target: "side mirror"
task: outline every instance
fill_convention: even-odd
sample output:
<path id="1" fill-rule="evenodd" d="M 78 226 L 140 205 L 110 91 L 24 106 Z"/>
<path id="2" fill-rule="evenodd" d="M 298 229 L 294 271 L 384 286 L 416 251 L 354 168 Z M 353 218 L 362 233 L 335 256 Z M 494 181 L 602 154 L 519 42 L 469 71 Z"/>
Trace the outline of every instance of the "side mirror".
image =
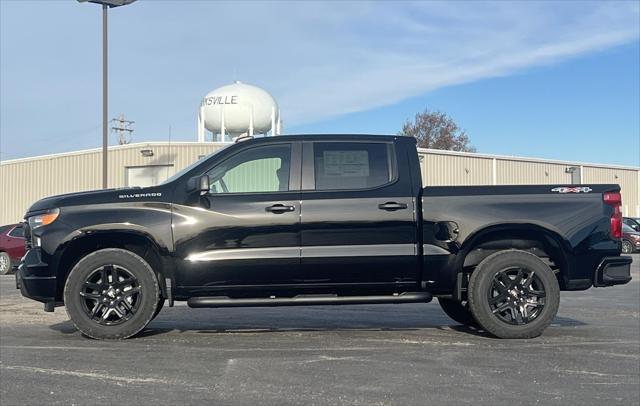
<path id="1" fill-rule="evenodd" d="M 201 175 L 203 176 L 194 177 L 190 179 L 187 183 L 187 191 L 190 193 L 194 193 L 198 192 L 200 195 L 208 193 L 210 190 L 209 175 Z"/>

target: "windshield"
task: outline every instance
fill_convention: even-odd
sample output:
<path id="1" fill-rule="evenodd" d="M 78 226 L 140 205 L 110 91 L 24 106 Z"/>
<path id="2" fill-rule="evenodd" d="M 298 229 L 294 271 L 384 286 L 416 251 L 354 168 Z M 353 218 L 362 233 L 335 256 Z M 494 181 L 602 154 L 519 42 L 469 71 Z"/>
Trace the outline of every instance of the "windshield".
<path id="1" fill-rule="evenodd" d="M 228 147 L 233 144 L 229 144 L 224 146 L 209 154 L 202 157 L 176 173 L 158 185 L 163 185 L 173 181 L 177 179 L 185 174 L 191 170 L 204 161 L 215 155 Z"/>

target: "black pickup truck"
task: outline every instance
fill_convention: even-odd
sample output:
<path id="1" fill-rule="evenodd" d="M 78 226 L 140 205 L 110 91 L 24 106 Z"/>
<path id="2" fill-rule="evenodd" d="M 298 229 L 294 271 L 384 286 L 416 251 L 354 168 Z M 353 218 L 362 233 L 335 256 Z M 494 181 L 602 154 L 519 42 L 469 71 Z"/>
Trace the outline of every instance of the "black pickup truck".
<path id="1" fill-rule="evenodd" d="M 454 320 L 504 338 L 528 338 L 540 335 L 557 313 L 560 292 L 629 283 L 631 258 L 621 256 L 621 199 L 619 185 L 568 185 L 423 187 L 415 140 L 409 137 L 350 135 L 304 135 L 257 138 L 238 142 L 191 165 L 156 187 L 106 190 L 49 197 L 35 203 L 25 215 L 27 250 L 15 278 L 24 296 L 43 302 L 46 312 L 64 304 L 73 323 L 88 337 L 117 340 L 137 334 L 157 315 L 165 302 L 185 301 L 192 307 L 277 306 L 430 302 L 436 296 L 443 310 Z"/>

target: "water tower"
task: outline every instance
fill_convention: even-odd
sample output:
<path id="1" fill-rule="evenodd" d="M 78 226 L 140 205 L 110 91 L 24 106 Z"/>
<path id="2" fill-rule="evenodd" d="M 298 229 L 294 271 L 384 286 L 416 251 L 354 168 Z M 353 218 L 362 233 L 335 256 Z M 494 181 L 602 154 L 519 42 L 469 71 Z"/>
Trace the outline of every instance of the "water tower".
<path id="1" fill-rule="evenodd" d="M 221 87 L 210 92 L 203 98 L 199 111 L 198 120 L 198 142 L 205 142 L 205 129 L 213 133 L 213 141 L 228 142 L 238 136 L 260 134 L 266 135 L 271 131 L 272 136 L 280 134 L 280 114 L 278 106 L 274 98 L 263 89 L 237 81 L 232 84 Z"/>

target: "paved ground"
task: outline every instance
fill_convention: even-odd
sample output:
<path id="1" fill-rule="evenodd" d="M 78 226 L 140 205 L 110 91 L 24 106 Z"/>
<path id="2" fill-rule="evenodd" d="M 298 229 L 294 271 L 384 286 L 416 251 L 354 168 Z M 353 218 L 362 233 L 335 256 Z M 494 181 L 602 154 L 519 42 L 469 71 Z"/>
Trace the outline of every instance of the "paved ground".
<path id="1" fill-rule="evenodd" d="M 0 277 L 0 405 L 23 404 L 272 404 L 276 405 L 323 404 L 409 405 L 444 404 L 505 405 L 509 404 L 606 405 L 636 405 L 640 403 L 640 272 L 636 257 L 633 282 L 625 286 L 563 294 L 559 315 L 543 337 L 531 340 L 497 340 L 457 326 L 442 313 L 437 304 L 257 309 L 190 309 L 183 305 L 164 310 L 140 337 L 122 342 L 102 342 L 83 338 L 67 319 L 63 307 L 53 314 L 41 312 L 39 304 L 22 299 L 14 289 L 12 277 Z"/>

